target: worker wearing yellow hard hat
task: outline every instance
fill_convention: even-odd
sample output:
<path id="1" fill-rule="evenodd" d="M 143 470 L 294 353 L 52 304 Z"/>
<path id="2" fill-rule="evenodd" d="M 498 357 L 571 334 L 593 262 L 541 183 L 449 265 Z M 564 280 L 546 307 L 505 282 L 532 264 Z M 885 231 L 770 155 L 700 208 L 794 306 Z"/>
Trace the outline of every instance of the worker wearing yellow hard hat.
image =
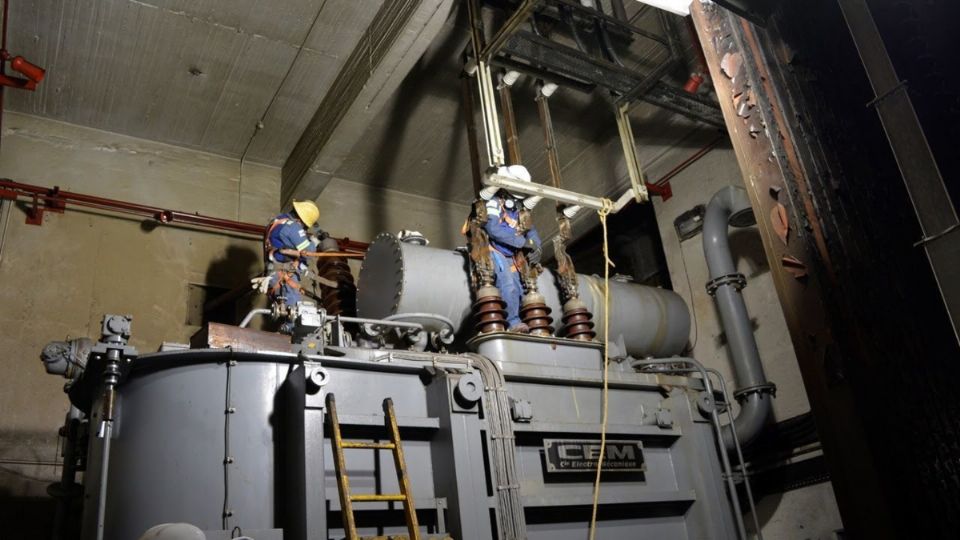
<path id="1" fill-rule="evenodd" d="M 315 226 L 321 213 L 313 201 L 293 201 L 293 212 L 280 214 L 268 223 L 264 236 L 264 260 L 266 267 L 266 276 L 252 280 L 254 288 L 268 295 L 274 301 L 289 307 L 295 306 L 302 298 L 300 283 L 301 278 L 308 269 L 306 260 L 301 253 L 316 251 L 315 238 L 327 236 L 324 232 L 314 235 L 308 234 L 308 230 Z M 290 330 L 281 327 L 281 331 Z"/>

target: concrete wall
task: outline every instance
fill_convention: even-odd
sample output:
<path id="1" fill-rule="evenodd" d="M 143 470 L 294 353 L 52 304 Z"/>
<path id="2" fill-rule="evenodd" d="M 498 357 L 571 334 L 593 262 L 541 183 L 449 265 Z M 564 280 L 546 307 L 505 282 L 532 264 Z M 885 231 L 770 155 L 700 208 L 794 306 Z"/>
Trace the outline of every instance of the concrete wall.
<path id="1" fill-rule="evenodd" d="M 72 207 L 62 214 L 46 213 L 42 226 L 26 225 L 22 209 L 6 202 L 0 222 L 0 374 L 0 508 L 13 509 L 11 498 L 43 497 L 45 484 L 60 473 L 53 466 L 13 465 L 10 460 L 55 462 L 58 458 L 56 432 L 69 405 L 61 389 L 65 380 L 45 374 L 37 355 L 48 340 L 97 335 L 102 313 L 130 313 L 133 317 L 133 345 L 143 352 L 153 352 L 162 341 L 186 341 L 199 327 L 187 324 L 188 283 L 233 287 L 261 270 L 259 240 L 162 226 L 151 228 L 132 216 L 107 215 L 99 211 Z M 236 160 L 10 112 L 4 114 L 0 175 L 21 182 L 46 186 L 59 185 L 62 189 L 246 221 L 266 222 L 277 208 L 279 169 L 246 164 L 241 184 Z"/>
<path id="2" fill-rule="evenodd" d="M 707 204 L 714 193 L 726 185 L 742 185 L 742 176 L 732 148 L 725 141 L 672 179 L 673 197 L 666 201 L 654 198 L 654 206 L 664 250 L 674 290 L 686 300 L 693 317 L 690 339 L 694 357 L 706 365 L 718 369 L 731 387 L 735 386 L 730 359 L 714 302 L 704 288 L 708 275 L 702 248 L 702 236 L 698 235 L 681 243 L 673 225 L 675 217 L 699 204 Z M 774 405 L 774 418 L 780 420 L 808 412 L 809 405 L 795 355 L 758 231 L 755 227 L 731 230 L 731 244 L 738 270 L 746 276 L 748 283 L 743 294 L 754 328 L 763 365 L 769 380 L 777 384 L 778 390 Z M 821 483 L 765 498 L 760 502 L 758 510 L 764 537 L 768 539 L 833 539 L 833 531 L 843 528 L 830 483 Z M 659 178 L 675 165 L 694 153 L 703 144 L 713 138 L 714 134 L 693 133 L 684 147 L 666 153 L 646 165 L 651 178 Z"/>
<path id="3" fill-rule="evenodd" d="M 162 341 L 186 341 L 200 327 L 188 323 L 189 283 L 233 288 L 262 270 L 260 240 L 164 226 L 151 227 L 140 219 L 72 206 L 63 214 L 46 213 L 43 226 L 26 225 L 22 208 L 6 203 L 0 216 L 0 338 L 0 412 L 0 506 L 11 510 L 16 499 L 20 508 L 45 494 L 45 485 L 56 478 L 60 470 L 50 465 L 14 464 L 10 461 L 51 462 L 58 460 L 56 432 L 68 407 L 61 379 L 45 374 L 37 355 L 48 341 L 97 334 L 102 313 L 130 313 L 134 318 L 132 344 L 142 352 L 153 352 Z M 16 181 L 186 211 L 264 224 L 277 212 L 279 201 L 279 169 L 246 163 L 241 181 L 237 160 L 21 114 L 5 113 L 0 175 Z M 321 226 L 333 234 L 365 242 L 380 232 L 419 229 L 437 246 L 452 247 L 463 241 L 458 231 L 469 208 L 370 186 L 335 179 L 317 202 L 321 210 Z M 247 304 L 264 302 L 262 298 L 248 297 Z"/>
<path id="4" fill-rule="evenodd" d="M 396 233 L 404 229 L 418 230 L 430 240 L 432 247 L 451 248 L 464 244 L 465 240 L 460 231 L 463 223 L 469 214 L 469 205 L 446 202 L 401 192 L 335 178 L 326 187 L 317 202 L 321 212 L 321 226 L 337 235 L 365 241 L 371 240 L 381 232 Z"/>

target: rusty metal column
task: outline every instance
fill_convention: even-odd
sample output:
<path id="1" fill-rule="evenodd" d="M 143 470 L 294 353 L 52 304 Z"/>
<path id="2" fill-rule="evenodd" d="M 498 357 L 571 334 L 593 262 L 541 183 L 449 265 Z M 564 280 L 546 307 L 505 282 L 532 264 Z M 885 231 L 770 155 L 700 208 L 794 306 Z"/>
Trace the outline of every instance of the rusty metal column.
<path id="1" fill-rule="evenodd" d="M 694 0 L 690 11 L 704 52 L 755 215 L 775 284 L 815 418 L 845 527 L 853 538 L 894 539 L 892 510 L 885 495 L 850 384 L 829 380 L 825 367 L 837 354 L 825 302 L 832 302 L 821 279 L 831 279 L 833 266 L 808 188 L 807 174 L 798 155 L 796 135 L 789 121 L 790 107 L 781 100 L 762 51 L 759 29 L 715 4 Z M 791 233 L 782 239 L 769 216 L 783 205 Z M 824 273 L 809 271 L 808 265 L 824 269 Z"/>
<path id="2" fill-rule="evenodd" d="M 521 278 L 524 294 L 521 302 L 520 317 L 529 328 L 531 334 L 550 337 L 553 333 L 551 313 L 543 296 L 539 291 L 537 281 L 542 269 L 539 264 L 529 264 L 525 252 L 516 252 L 514 259 Z M 500 77 L 499 87 L 501 106 L 507 145 L 507 165 L 522 165 L 522 160 L 519 143 L 519 135 L 512 100 L 511 86 L 515 80 L 509 80 L 506 75 Z M 519 213 L 520 229 L 525 232 L 532 227 L 532 216 L 529 209 L 521 207 Z"/>
<path id="3" fill-rule="evenodd" d="M 511 86 L 500 77 L 499 86 L 498 88 L 500 95 L 501 106 L 507 145 L 507 165 L 521 165 L 522 161 L 519 144 L 519 138 L 512 101 Z"/>
<path id="4" fill-rule="evenodd" d="M 556 216 L 558 227 L 558 233 L 553 239 L 558 278 L 562 299 L 562 328 L 558 335 L 583 341 L 591 341 L 596 337 L 592 315 L 580 297 L 576 272 L 573 262 L 567 251 L 566 244 L 572 240 L 572 229 L 570 220 L 563 212 L 564 206 L 557 202 L 556 209 Z M 538 88 L 536 100 L 544 137 L 545 150 L 548 162 L 551 186 L 561 188 L 562 176 L 548 100 L 549 96 L 544 94 L 542 81 Z"/>
<path id="5" fill-rule="evenodd" d="M 482 175 L 476 126 L 473 96 L 469 77 L 464 73 L 461 78 L 462 96 L 471 164 L 475 199 L 471 213 L 466 222 L 463 231 L 467 237 L 471 266 L 471 285 L 477 299 L 473 306 L 474 312 L 477 319 L 477 331 L 482 333 L 506 330 L 505 312 L 505 304 L 495 284 L 494 274 L 489 245 L 489 239 L 482 226 L 487 220 L 485 202 L 477 196 L 482 188 Z"/>

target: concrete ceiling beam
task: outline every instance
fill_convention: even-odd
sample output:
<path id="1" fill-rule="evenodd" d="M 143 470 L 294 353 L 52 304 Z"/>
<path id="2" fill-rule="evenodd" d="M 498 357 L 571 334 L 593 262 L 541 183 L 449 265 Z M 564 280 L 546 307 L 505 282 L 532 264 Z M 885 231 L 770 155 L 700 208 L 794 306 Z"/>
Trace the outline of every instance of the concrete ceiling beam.
<path id="1" fill-rule="evenodd" d="M 316 199 L 321 193 L 356 143 L 436 36 L 440 33 L 453 5 L 453 0 L 399 0 L 385 2 L 344 64 L 283 166 L 281 190 L 281 206 L 288 207 L 293 200 Z"/>

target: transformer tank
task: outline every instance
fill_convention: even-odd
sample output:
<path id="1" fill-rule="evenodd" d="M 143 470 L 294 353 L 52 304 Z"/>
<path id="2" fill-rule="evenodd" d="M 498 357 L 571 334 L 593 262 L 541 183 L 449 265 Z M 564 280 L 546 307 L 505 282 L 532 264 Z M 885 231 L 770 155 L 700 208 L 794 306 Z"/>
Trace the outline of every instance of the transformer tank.
<path id="1" fill-rule="evenodd" d="M 361 271 L 359 309 L 365 321 L 358 333 L 375 329 L 381 337 L 358 340 L 343 326 L 350 318 L 330 316 L 307 304 L 297 309 L 295 337 L 210 323 L 187 344 L 165 344 L 159 353 L 140 354 L 127 344 L 130 328 L 106 316 L 102 338 L 90 349 L 84 372 L 71 375 L 68 392 L 90 435 L 67 441 L 84 455 L 82 539 L 135 538 L 161 523 L 189 523 L 209 539 L 322 540 L 345 537 L 325 397 L 333 393 L 345 439 L 372 442 L 387 440 L 381 403 L 388 397 L 394 403 L 422 538 L 485 539 L 583 539 L 588 532 L 601 427 L 604 350 L 601 343 L 496 332 L 470 336 L 470 296 L 463 254 L 401 243 L 385 235 L 374 243 Z M 720 444 L 710 383 L 679 368 L 670 373 L 639 371 L 629 355 L 667 359 L 678 365 L 693 365 L 679 356 L 689 325 L 686 307 L 672 292 L 612 282 L 611 331 L 621 334 L 627 350 L 609 363 L 607 445 L 599 499 L 598 538 L 731 539 L 742 537 L 743 526 L 724 449 Z M 397 493 L 398 489 L 391 451 L 348 448 L 343 454 L 353 493 Z M 353 504 L 361 537 L 406 534 L 401 503 L 369 502 Z M 406 344 L 440 341 L 395 339 L 397 334 L 442 333 L 449 318 L 465 343 L 424 351 Z M 581 276 L 580 288 L 588 304 L 596 301 L 589 276 Z M 557 292 L 548 275 L 541 289 L 558 310 Z M 382 318 L 413 313 L 424 315 L 402 318 L 405 326 Z"/>
<path id="2" fill-rule="evenodd" d="M 472 302 L 467 255 L 459 251 L 438 249 L 401 241 L 392 234 L 380 234 L 371 245 L 361 267 L 358 294 L 358 314 L 364 317 L 381 318 L 407 313 L 429 313 L 441 315 L 454 323 L 456 332 L 471 334 L 470 313 Z M 681 354 L 687 343 L 690 329 L 689 310 L 681 297 L 672 291 L 615 280 L 610 280 L 610 343 L 623 342 L 627 354 L 637 357 L 665 357 Z M 580 297 L 591 312 L 597 329 L 603 329 L 603 278 L 581 274 L 577 276 Z M 546 268 L 538 280 L 538 287 L 556 318 L 562 312 L 562 305 L 554 274 Z M 431 328 L 438 328 L 435 320 L 418 320 Z"/>

